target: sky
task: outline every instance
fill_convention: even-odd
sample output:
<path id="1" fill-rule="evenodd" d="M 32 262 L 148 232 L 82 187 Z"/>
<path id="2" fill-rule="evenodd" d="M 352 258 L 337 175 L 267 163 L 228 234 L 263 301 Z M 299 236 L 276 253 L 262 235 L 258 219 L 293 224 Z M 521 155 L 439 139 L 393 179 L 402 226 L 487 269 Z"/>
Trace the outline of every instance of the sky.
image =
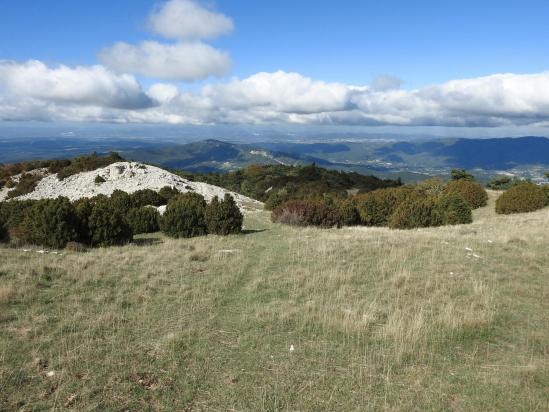
<path id="1" fill-rule="evenodd" d="M 3 0 L 0 6 L 0 122 L 64 122 L 193 125 L 239 124 L 384 127 L 420 128 L 431 127 L 453 129 L 490 128 L 504 131 L 521 129 L 546 135 L 549 124 L 549 9 L 548 1 L 395 1 L 328 1 L 176 0 L 162 1 L 148 0 L 86 1 L 64 0 Z"/>

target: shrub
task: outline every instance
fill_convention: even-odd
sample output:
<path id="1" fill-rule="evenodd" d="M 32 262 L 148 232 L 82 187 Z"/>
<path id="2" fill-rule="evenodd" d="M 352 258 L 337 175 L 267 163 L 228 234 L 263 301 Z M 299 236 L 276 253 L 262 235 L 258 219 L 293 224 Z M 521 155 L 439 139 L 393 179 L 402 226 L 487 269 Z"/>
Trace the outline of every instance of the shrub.
<path id="1" fill-rule="evenodd" d="M 85 217 L 86 223 L 85 232 L 83 233 L 82 240 L 87 240 L 91 246 L 107 246 L 124 244 L 132 240 L 133 237 L 131 229 L 126 221 L 125 216 L 108 201 L 102 200 L 91 202 L 91 208 L 84 208 L 83 214 L 89 211 L 89 215 Z"/>
<path id="2" fill-rule="evenodd" d="M 449 182 L 446 188 L 445 193 L 450 195 L 451 193 L 460 195 L 469 205 L 473 209 L 481 207 L 486 206 L 488 198 L 486 190 L 478 183 L 471 181 L 461 179 L 463 180 L 453 180 Z"/>
<path id="3" fill-rule="evenodd" d="M 489 181 L 486 185 L 486 187 L 495 190 L 506 190 L 516 185 L 521 183 L 523 181 L 516 178 L 512 178 L 508 176 L 497 176 Z"/>
<path id="4" fill-rule="evenodd" d="M 425 195 L 430 196 L 438 197 L 444 193 L 446 187 L 446 183 L 442 179 L 438 177 L 433 177 L 420 182 L 416 186 L 416 190 Z"/>
<path id="5" fill-rule="evenodd" d="M 549 207 L 549 184 L 547 184 L 542 186 L 541 186 L 546 196 L 546 205 L 548 205 Z"/>
<path id="6" fill-rule="evenodd" d="M 468 204 L 460 195 L 453 193 L 443 195 L 437 199 L 437 206 L 442 219 L 442 224 L 446 225 L 467 224 L 472 223 L 472 212 L 470 207 Z"/>
<path id="7" fill-rule="evenodd" d="M 41 174 L 36 173 L 30 174 L 32 173 L 24 173 L 20 178 L 17 184 L 14 189 L 10 190 L 7 195 L 9 199 L 25 195 L 33 192 L 36 187 L 38 183 L 43 177 Z"/>
<path id="8" fill-rule="evenodd" d="M 27 212 L 23 222 L 23 226 L 26 231 L 27 240 L 31 243 L 57 249 L 64 248 L 67 242 L 76 240 L 78 235 L 77 231 L 78 227 L 78 222 L 74 207 L 70 202 L 68 198 L 62 197 L 55 199 L 47 199 L 36 202 Z"/>
<path id="9" fill-rule="evenodd" d="M 144 207 L 134 208 L 130 209 L 126 216 L 126 220 L 132 230 L 133 234 L 152 233 L 159 231 L 159 220 L 160 216 L 157 210 L 153 207 L 143 206 Z"/>
<path id="10" fill-rule="evenodd" d="M 119 190 L 115 190 L 111 195 L 109 201 L 112 207 L 116 210 L 121 214 L 125 216 L 129 211 L 130 209 L 134 207 L 134 203 L 131 195 L 123 191 Z"/>
<path id="11" fill-rule="evenodd" d="M 208 233 L 221 235 L 236 234 L 242 231 L 243 216 L 239 208 L 231 195 L 227 193 L 222 201 L 219 201 L 217 197 L 214 197 L 212 201 L 206 206 L 205 213 L 205 220 L 207 227 Z"/>
<path id="12" fill-rule="evenodd" d="M 22 225 L 24 219 L 27 212 L 37 201 L 33 200 L 26 200 L 22 201 L 18 200 L 19 201 L 0 202 L 0 221 L 4 222 L 4 226 L 6 230 L 12 227 L 18 226 Z"/>
<path id="13" fill-rule="evenodd" d="M 396 209 L 390 218 L 389 223 L 389 227 L 395 229 L 409 229 L 421 227 L 439 226 L 443 224 L 443 219 L 439 211 L 435 198 L 431 197 L 424 198 L 410 198 L 401 203 Z"/>
<path id="14" fill-rule="evenodd" d="M 391 216 L 395 210 L 402 202 L 411 197 L 417 197 L 420 195 L 411 188 L 390 188 L 386 189 L 381 189 L 356 196 L 356 203 L 360 218 L 360 222 L 365 225 L 372 226 L 386 226 Z"/>
<path id="15" fill-rule="evenodd" d="M 204 235 L 207 234 L 207 230 L 204 213 L 205 214 L 206 203 L 202 195 L 190 192 L 181 194 L 172 198 L 168 204 L 165 212 L 161 219 L 160 224 L 161 229 L 166 235 L 177 238 L 183 237 L 185 238 Z"/>
<path id="16" fill-rule="evenodd" d="M 3 221 L 1 215 L 0 218 L 0 242 L 3 242 L 7 240 L 8 238 L 7 228 L 5 222 Z"/>
<path id="17" fill-rule="evenodd" d="M 94 180 L 95 184 L 98 185 L 103 183 L 106 182 L 105 178 L 101 177 L 103 176 L 97 175 Z"/>
<path id="18" fill-rule="evenodd" d="M 65 250 L 82 253 L 87 252 L 87 246 L 82 243 L 78 242 L 71 241 L 70 243 L 69 241 L 65 247 Z"/>
<path id="19" fill-rule="evenodd" d="M 65 160 L 65 161 L 52 162 L 49 167 L 50 173 L 57 173 L 58 180 L 62 180 L 72 175 L 82 172 L 95 170 L 117 162 L 125 160 L 117 154 L 119 153 L 112 152 L 107 156 L 99 156 L 95 153 L 89 156 L 83 156 L 75 158 L 69 161 Z"/>
<path id="20" fill-rule="evenodd" d="M 452 169 L 451 172 L 451 179 L 454 180 L 459 180 L 474 181 L 475 179 L 473 175 L 469 173 L 464 169 Z"/>
<path id="21" fill-rule="evenodd" d="M 312 225 L 327 228 L 335 226 L 339 228 L 342 224 L 342 218 L 338 210 L 328 206 L 322 202 L 317 200 L 290 200 L 277 207 L 271 214 L 272 221 L 275 222 L 299 226 L 305 226 Z"/>
<path id="22" fill-rule="evenodd" d="M 358 225 L 360 222 L 360 216 L 355 203 L 354 199 L 345 199 L 336 201 L 337 208 L 341 216 L 342 220 L 342 224 L 348 226 Z"/>
<path id="23" fill-rule="evenodd" d="M 540 209 L 547 205 L 547 197 L 544 189 L 541 187 L 531 183 L 522 183 L 509 189 L 499 196 L 499 197 L 496 201 L 496 212 L 500 214 L 505 214 L 529 212 Z"/>
<path id="24" fill-rule="evenodd" d="M 163 199 L 164 199 L 163 204 L 167 204 L 172 198 L 180 193 L 175 187 L 165 186 L 163 187 L 162 187 L 158 193 Z"/>
<path id="25" fill-rule="evenodd" d="M 165 200 L 159 193 L 154 191 L 150 189 L 143 189 L 135 192 L 130 195 L 132 207 L 137 208 L 145 206 L 160 206 L 166 204 Z"/>

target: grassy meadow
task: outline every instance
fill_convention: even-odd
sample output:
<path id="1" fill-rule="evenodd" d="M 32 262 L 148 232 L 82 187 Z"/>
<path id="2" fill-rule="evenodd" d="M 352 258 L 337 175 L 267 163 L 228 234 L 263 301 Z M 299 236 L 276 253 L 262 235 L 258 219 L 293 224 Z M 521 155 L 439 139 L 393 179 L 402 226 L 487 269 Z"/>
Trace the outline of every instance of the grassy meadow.
<path id="1" fill-rule="evenodd" d="M 0 248 L 0 411 L 76 410 L 81 411 L 394 411 L 430 410 L 465 411 L 549 411 L 549 208 L 528 214 L 499 216 L 494 213 L 494 193 L 490 194 L 489 206 L 475 211 L 472 225 L 404 231 L 359 227 L 336 229 L 295 228 L 272 224 L 266 211 L 246 216 L 244 235 L 173 240 L 159 234 L 143 236 L 135 245 L 56 254 Z"/>

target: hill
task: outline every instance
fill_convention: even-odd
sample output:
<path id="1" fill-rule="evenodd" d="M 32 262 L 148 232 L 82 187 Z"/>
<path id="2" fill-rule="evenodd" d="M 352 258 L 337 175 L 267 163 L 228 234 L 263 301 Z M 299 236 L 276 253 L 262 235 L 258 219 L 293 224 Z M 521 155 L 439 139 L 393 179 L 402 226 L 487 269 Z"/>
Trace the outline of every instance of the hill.
<path id="1" fill-rule="evenodd" d="M 120 190 L 130 193 L 143 189 L 149 189 L 157 191 L 166 186 L 173 187 L 183 193 L 190 191 L 200 194 L 209 202 L 215 195 L 221 198 L 228 192 L 234 197 L 239 207 L 245 210 L 254 210 L 262 208 L 262 204 L 255 200 L 207 183 L 190 181 L 160 168 L 135 162 L 118 161 L 93 170 L 79 172 L 60 179 L 59 173 L 53 173 L 47 168 L 36 169 L 10 177 L 15 182 L 20 182 L 23 176 L 36 176 L 36 179 L 32 179 L 32 184 L 27 193 L 12 197 L 17 200 L 55 198 L 62 195 L 72 201 L 85 197 L 91 197 L 101 194 L 110 195 L 116 190 Z M 17 191 L 18 187 L 12 188 L 6 187 L 0 188 L 0 201 L 6 200 L 13 189 Z M 97 182 L 97 177 L 101 177 L 101 183 Z"/>
<path id="2" fill-rule="evenodd" d="M 143 148 L 123 153 L 126 158 L 156 164 L 166 168 L 175 169 L 182 169 L 190 172 L 203 173 L 233 171 L 251 164 L 264 165 L 278 164 L 283 165 L 293 165 L 317 162 L 321 164 L 330 164 L 324 160 L 305 155 L 286 153 L 278 151 L 274 151 L 251 145 L 230 143 L 212 139 L 204 140 L 181 145 L 176 145 L 154 148 Z"/>
<path id="3" fill-rule="evenodd" d="M 400 180 L 383 179 L 373 176 L 368 176 L 353 172 L 344 172 L 318 167 L 315 163 L 304 166 L 269 165 L 252 165 L 237 171 L 228 173 L 217 173 L 203 174 L 178 172 L 183 176 L 192 180 L 204 182 L 223 187 L 261 201 L 268 201 L 276 197 L 288 199 L 319 197 L 329 195 L 345 197 L 350 193 L 357 193 L 366 192 L 381 188 L 401 186 Z"/>
<path id="4" fill-rule="evenodd" d="M 213 236 L 176 240 L 148 234 L 141 244 L 92 250 L 86 253 L 41 254 L 29 251 L 0 248 L 0 345 L 2 349 L 0 410 L 47 410 L 64 407 L 76 410 L 350 410 L 545 410 L 547 405 L 549 329 L 546 289 L 549 208 L 523 215 L 495 215 L 493 193 L 488 207 L 476 210 L 473 225 L 403 231 L 365 227 L 322 230 L 272 224 L 266 211 L 246 216 L 247 235 L 224 237 Z"/>

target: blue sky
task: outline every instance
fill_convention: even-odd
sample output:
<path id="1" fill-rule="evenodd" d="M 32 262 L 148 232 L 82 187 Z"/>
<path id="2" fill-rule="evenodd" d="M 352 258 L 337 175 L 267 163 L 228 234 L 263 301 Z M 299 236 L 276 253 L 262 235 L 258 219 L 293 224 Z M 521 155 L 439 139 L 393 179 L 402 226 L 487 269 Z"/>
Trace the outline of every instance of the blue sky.
<path id="1" fill-rule="evenodd" d="M 368 83 L 374 76 L 391 74 L 402 79 L 406 87 L 416 87 L 458 78 L 473 77 L 503 72 L 524 73 L 544 71 L 549 68 L 549 3 L 543 0 L 539 1 L 358 1 L 346 0 L 334 1 L 236 1 L 218 0 L 216 9 L 233 18 L 235 25 L 234 33 L 214 42 L 221 48 L 229 51 L 233 58 L 232 76 L 245 77 L 260 71 L 295 71 L 317 79 L 359 84 Z M 63 63 L 71 65 L 97 63 L 96 52 L 114 41 L 136 42 L 149 38 L 143 21 L 156 3 L 150 0 L 83 1 L 65 0 L 5 0 L 1 6 L 0 43 L 0 58 L 18 60 L 37 59 L 51 63 Z"/>
<path id="2" fill-rule="evenodd" d="M 546 90 L 549 64 L 549 3 L 545 1 L 395 1 L 318 1 L 172 0 L 167 3 L 151 0 L 82 1 L 68 0 L 5 0 L 0 7 L 0 61 L 9 62 L 8 68 L 0 69 L 0 94 L 12 107 L 3 114 L 0 99 L 0 120 L 73 120 L 99 121 L 200 123 L 251 122 L 374 124 L 435 126 L 500 127 L 511 124 L 546 127 L 547 104 L 530 94 L 505 96 L 506 104 L 494 101 L 509 89 L 517 90 L 524 80 L 520 75 L 537 75 L 526 80 L 531 90 Z M 193 3 L 196 7 L 231 21 L 231 28 L 211 36 L 172 36 L 151 28 L 149 21 L 154 12 L 163 12 L 168 3 Z M 60 64 L 72 69 L 100 64 L 118 87 L 112 95 L 134 96 L 136 102 L 105 101 L 98 93 L 112 93 L 100 88 L 91 98 L 89 90 L 71 94 L 65 90 L 47 95 L 48 82 L 61 76 L 79 76 L 83 73 L 57 73 Z M 176 57 L 183 71 L 166 74 L 142 47 L 143 42 L 154 42 L 154 55 L 171 58 L 169 45 L 199 45 L 201 51 L 178 50 Z M 354 91 L 353 86 L 370 87 L 378 76 L 389 76 L 400 79 L 402 91 L 420 90 L 420 94 L 401 96 L 392 90 L 385 96 Z M 450 80 L 482 78 L 509 72 L 513 77 L 458 85 L 459 92 L 472 102 L 466 109 L 455 107 L 455 86 L 445 86 Z M 38 94 L 13 85 L 19 82 L 40 81 L 42 75 L 44 91 Z M 417 112 L 432 107 L 433 97 L 450 96 L 451 102 L 436 100 L 437 117 Z M 187 72 L 196 60 L 197 53 L 207 53 L 206 66 Z M 287 92 L 269 101 L 257 91 L 271 88 L 267 95 L 285 88 Z M 250 107 L 262 105 L 262 113 L 242 112 L 244 95 Z M 40 62 L 44 67 L 23 67 L 31 59 Z M 489 94 L 480 96 L 474 94 L 474 88 L 491 90 Z M 129 52 L 139 55 L 132 62 L 122 61 Z M 130 75 L 137 85 L 121 81 L 123 75 Z M 151 68 L 141 70 L 141 58 L 146 59 Z M 83 83 L 92 82 L 97 73 L 90 72 Z M 392 101 L 390 108 L 380 107 L 380 101 Z M 406 107 L 406 113 L 393 111 L 394 107 Z M 189 20 L 175 21 L 169 24 L 185 25 Z M 266 77 L 256 77 L 261 72 L 271 73 Z M 208 114 L 197 112 L 206 105 Z M 345 84 L 346 90 L 338 90 L 338 84 Z M 121 112 L 139 108 L 139 113 Z M 124 41 L 125 49 L 114 47 Z M 499 107 L 506 107 L 507 113 L 500 113 Z M 207 88 L 220 85 L 213 93 Z M 231 86 L 234 79 L 244 82 Z M 512 101 L 522 101 L 519 108 Z M 432 91 L 430 85 L 441 88 Z M 466 117 L 459 113 L 470 111 Z"/>

